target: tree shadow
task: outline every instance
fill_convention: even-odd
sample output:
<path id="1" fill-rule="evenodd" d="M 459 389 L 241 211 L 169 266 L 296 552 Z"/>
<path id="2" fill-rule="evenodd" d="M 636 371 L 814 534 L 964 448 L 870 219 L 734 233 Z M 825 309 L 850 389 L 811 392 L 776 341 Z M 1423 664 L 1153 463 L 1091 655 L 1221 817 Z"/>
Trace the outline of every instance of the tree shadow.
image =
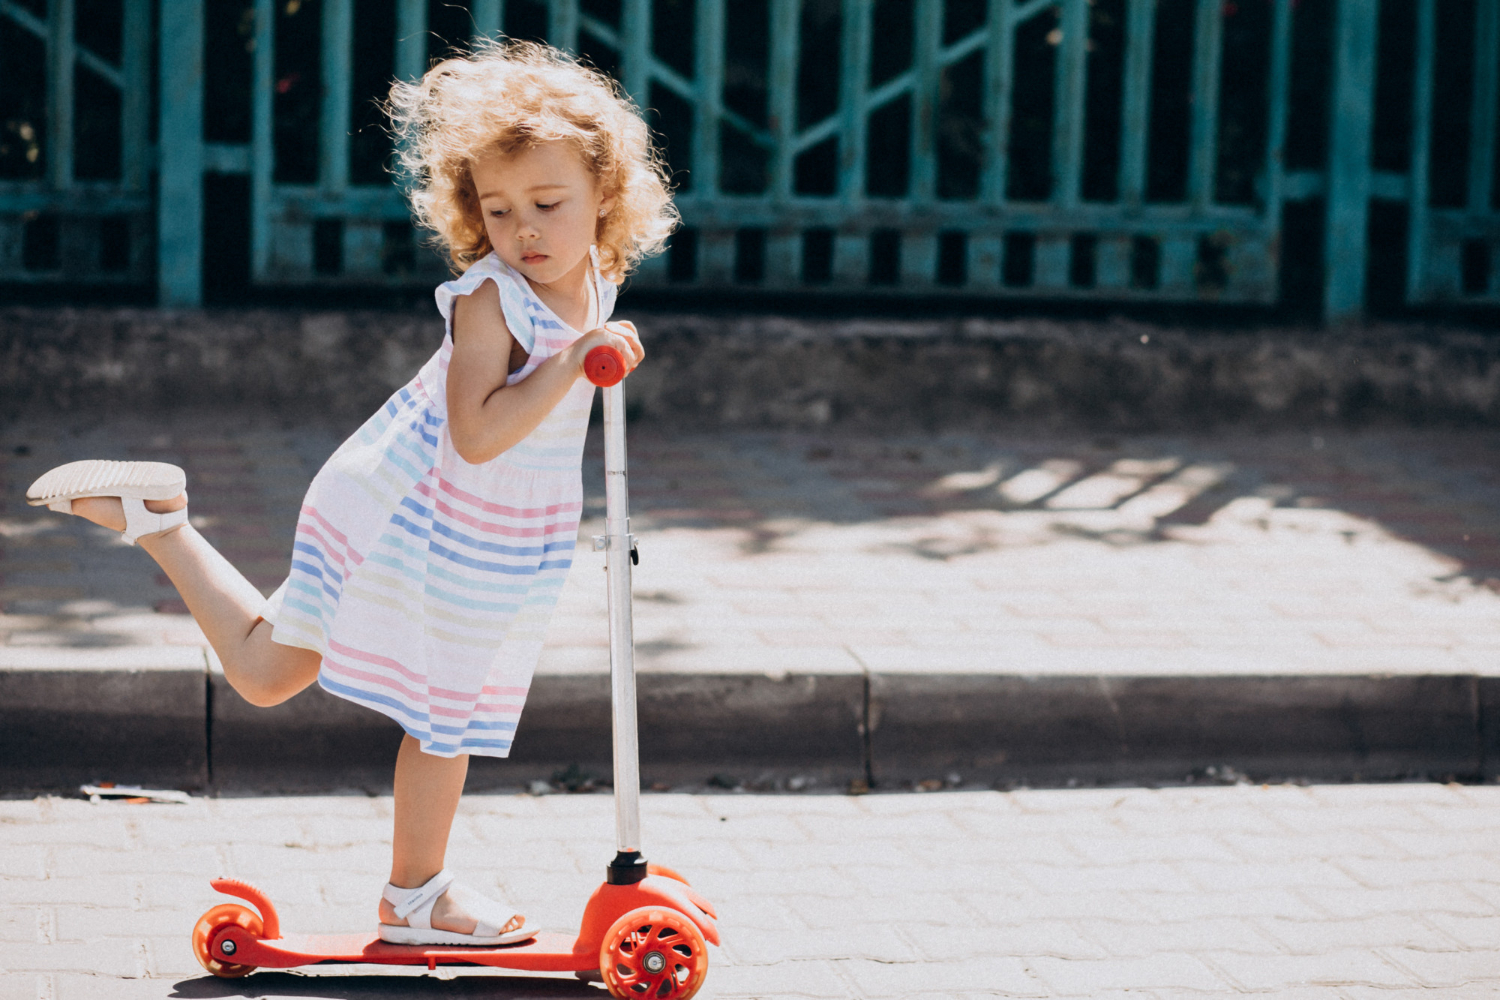
<path id="1" fill-rule="evenodd" d="M 645 423 L 632 428 L 632 505 L 638 529 L 721 528 L 739 531 L 738 553 L 751 557 L 783 551 L 810 528 L 905 522 L 917 532 L 909 542 L 881 547 L 927 561 L 951 562 L 1002 547 L 1084 538 L 1117 548 L 1182 540 L 1186 530 L 1208 525 L 1234 505 L 1231 517 L 1254 519 L 1263 507 L 1269 523 L 1303 510 L 1338 512 L 1427 550 L 1455 565 L 1439 582 L 1462 582 L 1500 592 L 1500 435 L 1485 430 L 1445 431 L 1399 428 L 1317 432 L 1238 430 L 1197 434 L 1105 436 L 1031 428 L 893 435 L 836 428 L 825 432 L 688 431 Z M 590 470 L 600 452 L 593 446 L 584 467 L 585 490 L 602 502 L 603 476 Z M 926 531 L 919 519 L 950 519 L 950 530 Z M 999 514 L 981 524 L 968 515 Z M 1342 533 L 1354 545 L 1356 523 Z"/>

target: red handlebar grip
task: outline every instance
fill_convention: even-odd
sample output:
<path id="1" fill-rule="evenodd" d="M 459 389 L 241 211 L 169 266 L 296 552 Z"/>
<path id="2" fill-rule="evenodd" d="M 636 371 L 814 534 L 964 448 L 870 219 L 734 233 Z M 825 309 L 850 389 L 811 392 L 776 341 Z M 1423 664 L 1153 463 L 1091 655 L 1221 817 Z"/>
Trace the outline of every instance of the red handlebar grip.
<path id="1" fill-rule="evenodd" d="M 589 351 L 584 360 L 584 369 L 586 376 L 593 384 L 603 387 L 614 386 L 625 377 L 626 369 L 623 357 L 619 351 L 612 346 L 600 345 Z"/>

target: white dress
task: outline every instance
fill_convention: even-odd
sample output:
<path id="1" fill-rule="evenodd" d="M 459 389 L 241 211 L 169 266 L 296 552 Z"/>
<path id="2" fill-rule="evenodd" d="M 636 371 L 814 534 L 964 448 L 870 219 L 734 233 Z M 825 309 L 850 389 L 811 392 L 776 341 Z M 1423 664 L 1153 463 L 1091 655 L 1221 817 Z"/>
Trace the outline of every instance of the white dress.
<path id="1" fill-rule="evenodd" d="M 452 300 L 486 286 L 497 290 L 509 330 L 530 357 L 506 382 L 513 386 L 580 336 L 543 304 L 520 274 L 491 254 L 436 290 L 437 303 L 448 327 L 441 347 L 414 377 L 333 454 L 312 482 L 300 513 L 290 576 L 271 598 L 267 615 L 276 642 L 316 650 L 323 658 L 318 682 L 327 691 L 391 716 L 431 754 L 507 756 L 550 618 L 572 561 L 582 506 L 581 460 L 594 386 L 582 378 L 526 438 L 491 461 L 470 465 L 454 451 L 446 422 L 446 375 L 452 352 Z M 600 324 L 611 314 L 617 289 L 592 271 Z"/>

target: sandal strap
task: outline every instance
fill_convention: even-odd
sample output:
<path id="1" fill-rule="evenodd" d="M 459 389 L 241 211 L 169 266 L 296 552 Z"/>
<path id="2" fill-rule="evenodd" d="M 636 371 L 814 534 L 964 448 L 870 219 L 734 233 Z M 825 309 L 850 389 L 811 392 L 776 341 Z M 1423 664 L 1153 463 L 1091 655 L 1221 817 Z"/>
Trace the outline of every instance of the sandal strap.
<path id="1" fill-rule="evenodd" d="M 143 499 L 130 497 L 120 497 L 126 520 L 126 528 L 122 535 L 126 542 L 133 545 L 139 537 L 160 533 L 186 524 L 188 520 L 187 507 L 165 513 L 155 513 L 146 509 Z"/>
<path id="2" fill-rule="evenodd" d="M 381 895 L 393 905 L 395 914 L 398 918 L 407 920 L 409 926 L 426 930 L 431 927 L 431 912 L 433 904 L 451 886 L 455 877 L 449 870 L 443 869 L 422 886 L 412 889 L 404 888 L 387 883 Z"/>
<path id="3" fill-rule="evenodd" d="M 493 937 L 510 932 L 505 929 L 514 922 L 519 921 L 516 927 L 510 927 L 510 931 L 519 930 L 525 923 L 525 917 L 518 913 L 508 911 L 503 904 L 486 897 L 481 897 L 477 900 L 466 901 L 466 905 L 476 917 L 476 927 L 473 933 L 479 937 Z"/>

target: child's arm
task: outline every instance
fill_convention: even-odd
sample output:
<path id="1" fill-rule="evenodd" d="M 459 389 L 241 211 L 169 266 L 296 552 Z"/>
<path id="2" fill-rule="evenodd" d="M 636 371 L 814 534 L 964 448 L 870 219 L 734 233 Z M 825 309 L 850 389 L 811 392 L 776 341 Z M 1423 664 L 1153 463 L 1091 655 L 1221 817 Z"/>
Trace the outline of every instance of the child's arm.
<path id="1" fill-rule="evenodd" d="M 549 359 L 518 384 L 507 387 L 508 364 L 515 341 L 507 327 L 498 297 L 487 281 L 472 294 L 456 298 L 454 305 L 454 347 L 447 375 L 447 406 L 450 437 L 459 456 L 473 465 L 493 459 L 525 438 L 555 407 L 583 374 L 582 361 L 590 349 L 605 343 L 621 351 L 632 370 L 645 355 L 630 323 L 611 323 L 590 332 Z"/>

